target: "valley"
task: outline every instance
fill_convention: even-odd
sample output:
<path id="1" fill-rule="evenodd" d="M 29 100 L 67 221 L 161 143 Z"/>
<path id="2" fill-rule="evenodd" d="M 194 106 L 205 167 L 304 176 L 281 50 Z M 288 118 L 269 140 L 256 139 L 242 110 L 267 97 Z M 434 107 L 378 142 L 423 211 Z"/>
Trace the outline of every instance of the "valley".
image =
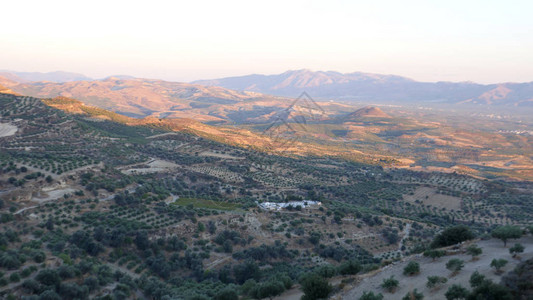
<path id="1" fill-rule="evenodd" d="M 117 113 L 112 116 L 96 112 L 102 118 L 108 118 L 129 124 L 164 123 L 168 127 L 187 127 L 190 131 L 208 138 L 236 145 L 287 155 L 306 155 L 333 156 L 360 162 L 378 164 L 420 171 L 458 173 L 482 178 L 512 180 L 529 180 L 533 178 L 532 157 L 533 153 L 531 129 L 533 122 L 527 108 L 500 107 L 496 105 L 473 106 L 465 104 L 437 105 L 430 102 L 414 105 L 407 102 L 396 105 L 385 104 L 365 105 L 347 102 L 315 101 L 306 93 L 295 99 L 246 91 L 237 91 L 219 87 L 132 78 L 109 77 L 103 80 L 58 82 L 16 82 L 4 77 L 0 82 L 16 92 L 25 95 L 54 98 L 56 107 L 77 113 L 98 108 Z M 61 106 L 59 98 L 67 102 L 74 99 L 83 101 Z"/>
<path id="2" fill-rule="evenodd" d="M 366 153 L 339 147 L 335 123 L 304 124 L 301 130 L 310 133 L 303 139 L 294 140 L 287 152 L 286 136 L 278 140 L 260 134 L 257 128 L 244 129 L 209 125 L 186 119 L 131 118 L 65 98 L 43 99 L 1 93 L 0 108 L 5 128 L 17 128 L 0 138 L 1 223 L 0 294 L 21 296 L 40 295 L 52 290 L 66 298 L 143 297 L 158 299 L 210 299 L 237 292 L 244 298 L 267 298 L 305 288 L 307 277 L 315 273 L 325 277 L 340 276 L 332 297 L 339 297 L 364 274 L 428 250 L 428 246 L 444 228 L 464 223 L 478 236 L 488 236 L 493 229 L 506 225 L 531 227 L 533 186 L 530 181 L 490 180 L 453 172 L 426 169 L 422 172 L 401 165 L 395 155 L 386 156 L 371 144 L 360 146 Z M 396 135 L 381 136 L 377 133 L 425 127 L 427 132 L 441 129 L 433 123 L 404 120 L 395 124 L 392 112 L 371 108 L 342 119 L 385 141 Z M 320 207 L 290 207 L 279 210 L 261 210 L 260 202 L 320 201 Z"/>
<path id="3" fill-rule="evenodd" d="M 0 42 L 0 300 L 498 300 L 533 300 L 533 34 L 533 1 L 303 1 L 98 1 L 2 1 Z"/>

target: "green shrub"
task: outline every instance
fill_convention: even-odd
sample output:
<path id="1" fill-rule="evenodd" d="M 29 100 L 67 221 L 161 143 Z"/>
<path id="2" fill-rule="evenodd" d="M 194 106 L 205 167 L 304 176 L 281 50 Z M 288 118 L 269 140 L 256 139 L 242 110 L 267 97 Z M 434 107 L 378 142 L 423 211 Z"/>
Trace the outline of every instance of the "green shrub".
<path id="1" fill-rule="evenodd" d="M 407 293 L 402 299 L 403 300 L 421 300 L 424 298 L 423 294 L 417 291 L 417 289 L 414 289 L 414 290 Z"/>
<path id="2" fill-rule="evenodd" d="M 456 226 L 452 227 L 446 229 L 438 235 L 434 239 L 431 244 L 431 247 L 434 248 L 443 247 L 453 245 L 460 243 L 464 241 L 473 239 L 475 236 L 467 226 L 461 225 Z"/>
<path id="3" fill-rule="evenodd" d="M 383 299 L 383 295 L 381 293 L 375 294 L 372 292 L 367 292 L 365 291 L 361 297 L 360 296 L 359 300 L 381 300 Z"/>
<path id="4" fill-rule="evenodd" d="M 14 272 L 15 273 L 11 273 L 9 278 L 11 282 L 19 282 L 20 280 L 20 275 L 18 273 Z"/>
<path id="5" fill-rule="evenodd" d="M 454 274 L 460 271 L 464 266 L 464 261 L 460 259 L 454 258 L 455 259 L 450 259 L 446 264 L 446 268 L 454 273 Z"/>
<path id="6" fill-rule="evenodd" d="M 302 300 L 308 300 L 323 299 L 328 297 L 332 290 L 332 286 L 328 282 L 327 280 L 320 276 L 316 274 L 310 274 L 306 276 L 301 280 L 301 288 L 304 293 Z"/>
<path id="7" fill-rule="evenodd" d="M 404 269 L 403 272 L 404 275 L 411 276 L 416 274 L 420 272 L 420 266 L 418 262 L 410 261 Z"/>
<path id="8" fill-rule="evenodd" d="M 522 244 L 518 243 L 517 242 L 514 246 L 509 249 L 510 255 L 511 253 L 513 257 L 516 257 L 518 254 L 523 252 L 525 248 L 524 247 Z"/>
<path id="9" fill-rule="evenodd" d="M 466 250 L 467 254 L 471 255 L 473 260 L 474 260 L 478 257 L 477 256 L 481 255 L 483 251 L 482 250 L 481 248 L 474 244 L 473 244 L 466 248 Z"/>
<path id="10" fill-rule="evenodd" d="M 497 273 L 501 273 L 502 272 L 502 268 L 508 263 L 508 261 L 504 259 L 493 259 L 491 262 L 490 266 L 494 268 L 495 268 Z"/>
<path id="11" fill-rule="evenodd" d="M 447 278 L 439 276 L 428 276 L 426 286 L 431 289 L 436 288 L 447 282 Z"/>
<path id="12" fill-rule="evenodd" d="M 448 300 L 465 299 L 468 297 L 469 293 L 467 289 L 460 285 L 454 284 L 450 287 L 449 287 L 445 294 L 446 299 Z"/>
<path id="13" fill-rule="evenodd" d="M 391 276 L 391 277 L 384 279 L 381 285 L 382 288 L 391 293 L 395 291 L 399 284 L 399 281 L 394 278 L 394 276 Z"/>

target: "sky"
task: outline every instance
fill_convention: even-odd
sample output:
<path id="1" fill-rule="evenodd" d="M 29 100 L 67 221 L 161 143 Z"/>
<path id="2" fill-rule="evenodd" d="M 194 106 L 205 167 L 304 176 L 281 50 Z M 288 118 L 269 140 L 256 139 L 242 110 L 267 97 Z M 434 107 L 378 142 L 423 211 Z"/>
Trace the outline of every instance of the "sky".
<path id="1" fill-rule="evenodd" d="M 356 71 L 400 75 L 423 81 L 472 81 L 482 83 L 533 81 L 533 0 L 460 0 L 386 1 L 331 0 L 323 1 L 311 0 L 257 1 L 253 0 L 141 1 L 101 1 L 43 0 L 35 1 L 16 0 L 3 2 L 0 22 L 0 69 L 45 72 L 60 70 L 82 73 L 94 78 L 123 74 L 146 78 L 186 81 L 252 74 L 275 74 L 297 69 L 349 72 Z"/>

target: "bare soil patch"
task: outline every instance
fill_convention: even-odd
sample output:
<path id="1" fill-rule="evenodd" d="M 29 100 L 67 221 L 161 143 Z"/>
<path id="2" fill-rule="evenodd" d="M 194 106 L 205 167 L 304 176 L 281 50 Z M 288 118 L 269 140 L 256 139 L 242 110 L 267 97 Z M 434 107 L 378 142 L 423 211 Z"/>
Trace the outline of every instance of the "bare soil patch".
<path id="1" fill-rule="evenodd" d="M 2 137 L 6 137 L 14 135 L 17 132 L 18 128 L 17 126 L 7 123 L 0 123 L 0 138 Z"/>
<path id="2" fill-rule="evenodd" d="M 430 205 L 440 209 L 445 208 L 449 210 L 459 210 L 461 207 L 461 199 L 457 197 L 442 194 L 438 194 L 436 189 L 428 187 L 420 187 L 415 190 L 413 195 L 405 195 L 403 199 L 413 204 L 415 204 L 418 199 L 424 205 Z"/>

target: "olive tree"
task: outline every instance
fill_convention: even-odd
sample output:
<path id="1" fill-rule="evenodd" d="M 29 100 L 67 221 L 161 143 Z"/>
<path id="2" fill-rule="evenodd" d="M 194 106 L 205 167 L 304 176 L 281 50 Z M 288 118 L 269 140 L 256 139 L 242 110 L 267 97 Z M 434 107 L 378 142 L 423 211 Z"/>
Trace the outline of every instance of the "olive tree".
<path id="1" fill-rule="evenodd" d="M 505 225 L 507 226 L 503 226 L 499 227 L 492 231 L 492 236 L 499 239 L 503 241 L 505 248 L 508 239 L 517 239 L 521 237 L 522 235 L 522 230 L 519 226 Z"/>
<path id="2" fill-rule="evenodd" d="M 382 284 L 381 285 L 382 288 L 391 293 L 393 293 L 398 286 L 399 285 L 399 281 L 394 278 L 394 276 L 391 276 L 391 277 L 384 279 Z"/>
<path id="3" fill-rule="evenodd" d="M 462 286 L 457 284 L 454 284 L 450 287 L 449 287 L 445 294 L 445 296 L 447 300 L 466 299 L 469 295 L 469 293 L 467 289 Z"/>
<path id="4" fill-rule="evenodd" d="M 511 253 L 513 257 L 515 257 L 520 253 L 524 252 L 524 248 L 525 249 L 523 245 L 519 243 L 516 243 L 514 246 L 509 249 L 510 255 Z"/>
<path id="5" fill-rule="evenodd" d="M 452 271 L 453 274 L 457 274 L 464 266 L 464 261 L 460 259 L 455 258 L 450 260 L 446 263 L 446 268 L 451 271 Z"/>
<path id="6" fill-rule="evenodd" d="M 403 273 L 405 275 L 411 276 L 416 274 L 420 272 L 420 267 L 419 263 L 412 261 L 410 262 L 409 262 L 407 266 L 404 268 Z"/>
<path id="7" fill-rule="evenodd" d="M 493 259 L 491 262 L 490 266 L 494 268 L 495 268 L 497 273 L 501 273 L 502 272 L 502 268 L 508 263 L 508 261 L 504 259 Z"/>
<path id="8" fill-rule="evenodd" d="M 428 276 L 426 286 L 431 289 L 438 288 L 443 284 L 447 282 L 447 278 L 439 276 Z"/>
<path id="9" fill-rule="evenodd" d="M 483 252 L 481 248 L 474 244 L 473 244 L 466 248 L 467 255 L 468 254 L 472 256 L 472 260 L 477 260 L 477 257 L 483 253 L 481 252 Z"/>

